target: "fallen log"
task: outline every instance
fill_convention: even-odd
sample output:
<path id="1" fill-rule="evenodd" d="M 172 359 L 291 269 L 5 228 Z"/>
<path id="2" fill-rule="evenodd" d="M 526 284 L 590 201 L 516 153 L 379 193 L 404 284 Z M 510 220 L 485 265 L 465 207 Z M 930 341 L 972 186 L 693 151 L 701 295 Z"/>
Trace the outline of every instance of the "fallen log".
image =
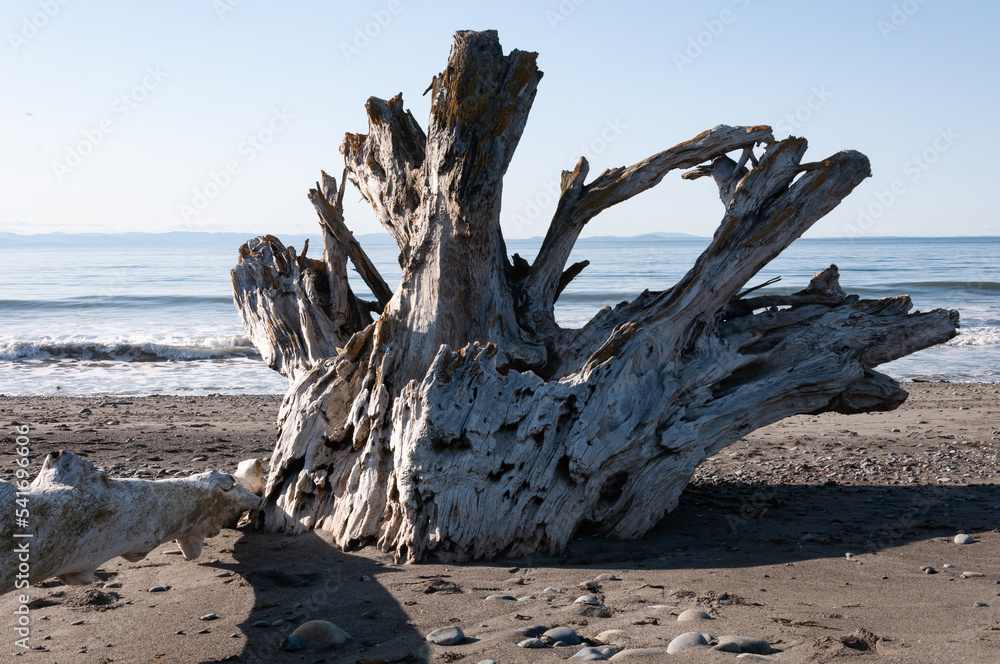
<path id="1" fill-rule="evenodd" d="M 912 313 L 908 296 L 865 301 L 842 291 L 836 265 L 821 271 L 799 293 L 748 296 L 747 282 L 871 174 L 866 155 L 848 149 L 814 163 L 802 163 L 808 142 L 799 136 L 777 140 L 769 126 L 718 126 L 628 167 L 611 168 L 590 180 L 586 158 L 563 173 L 561 197 L 535 260 L 507 256 L 500 225 L 501 182 L 521 135 L 541 76 L 535 54 L 515 50 L 504 56 L 495 31 L 457 33 L 446 68 L 431 82 L 431 111 L 426 133 L 403 106 L 402 96 L 367 100 L 368 134 L 348 134 L 342 146 L 347 175 L 339 184 L 327 175 L 309 197 L 321 218 L 325 260 L 307 261 L 272 236 L 254 238 L 241 247 L 233 276 L 234 300 L 251 338 L 271 367 L 290 378 L 259 522 L 267 529 L 297 533 L 314 527 L 329 530 L 342 548 L 374 543 L 403 560 L 482 558 L 560 552 L 578 531 L 618 538 L 639 538 L 675 505 L 697 464 L 748 433 L 790 415 L 830 411 L 853 413 L 896 408 L 907 396 L 898 383 L 874 367 L 954 337 L 959 323 L 956 310 Z M 647 190 L 681 168 L 687 181 L 711 176 L 724 207 L 722 222 L 708 247 L 676 286 L 604 309 L 579 330 L 558 326 L 553 308 L 562 290 L 588 263 L 566 265 L 582 229 L 602 211 Z M 356 186 L 399 247 L 402 278 L 391 298 L 358 243 L 349 236 L 340 206 L 347 179 Z M 348 258 L 366 278 L 379 303 L 362 308 L 346 280 Z"/>
<path id="2" fill-rule="evenodd" d="M 182 478 L 162 480 L 112 479 L 78 456 L 68 452 L 49 453 L 37 477 L 24 490 L 10 482 L 0 481 L 0 504 L 11 507 L 0 514 L 0 538 L 16 551 L 0 558 L 0 594 L 55 576 L 69 585 L 92 583 L 95 570 L 116 555 L 135 563 L 165 541 L 176 540 L 186 561 L 199 557 L 205 538 L 217 535 L 222 525 L 257 507 L 261 499 L 245 486 L 262 486 L 261 465 L 257 459 L 242 463 L 238 477 L 212 470 Z M 25 522 L 17 523 L 14 505 L 27 511 Z"/>

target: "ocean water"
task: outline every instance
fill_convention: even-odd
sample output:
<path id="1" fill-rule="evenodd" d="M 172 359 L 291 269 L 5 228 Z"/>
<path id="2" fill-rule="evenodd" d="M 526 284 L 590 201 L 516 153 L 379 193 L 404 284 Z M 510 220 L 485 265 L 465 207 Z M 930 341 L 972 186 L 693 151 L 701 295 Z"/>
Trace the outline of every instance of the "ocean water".
<path id="1" fill-rule="evenodd" d="M 245 334 L 232 301 L 229 271 L 236 262 L 238 245 L 247 238 L 234 234 L 131 234 L 120 236 L 1 236 L 0 245 L 5 249 L 0 274 L 0 394 L 133 394 L 284 393 L 287 380 L 266 368 Z M 780 275 L 781 281 L 759 293 L 788 293 L 802 289 L 814 273 L 836 262 L 845 291 L 867 298 L 909 294 L 919 311 L 938 307 L 957 308 L 963 317 L 960 335 L 950 342 L 883 366 L 880 370 L 901 379 L 1000 382 L 1000 238 L 859 238 L 799 240 L 752 280 L 750 286 Z M 563 326 L 581 327 L 599 308 L 633 298 L 645 289 L 662 290 L 674 284 L 690 267 L 709 239 L 652 235 L 635 238 L 586 238 L 579 241 L 570 262 L 588 259 L 592 264 L 565 290 L 557 305 L 557 318 Z M 391 285 L 398 280 L 397 252 L 389 236 L 360 236 L 361 242 Z M 507 240 L 508 251 L 532 260 L 541 240 Z M 285 244 L 301 247 L 303 236 L 283 237 Z M 363 296 L 368 292 L 359 278 L 353 279 L 356 292 Z"/>

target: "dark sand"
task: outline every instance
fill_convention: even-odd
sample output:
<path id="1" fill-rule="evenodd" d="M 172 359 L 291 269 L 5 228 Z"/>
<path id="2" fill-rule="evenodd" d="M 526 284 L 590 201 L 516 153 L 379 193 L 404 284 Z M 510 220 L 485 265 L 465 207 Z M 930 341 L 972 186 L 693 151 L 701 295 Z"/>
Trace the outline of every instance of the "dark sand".
<path id="1" fill-rule="evenodd" d="M 631 542 L 611 542 L 580 536 L 563 555 L 458 565 L 400 565 L 372 547 L 345 553 L 330 546 L 321 532 L 296 537 L 229 530 L 210 540 L 198 562 L 183 562 L 174 544 L 165 544 L 137 564 L 113 558 L 93 586 L 67 587 L 54 580 L 32 589 L 32 652 L 13 657 L 15 595 L 0 598 L 7 624 L 0 662 L 76 663 L 313 662 L 411 661 L 432 662 L 495 660 L 501 664 L 548 662 L 570 658 L 580 647 L 534 650 L 518 649 L 515 629 L 534 624 L 571 626 L 582 636 L 632 648 L 665 648 L 672 638 L 687 631 L 750 636 L 770 641 L 778 662 L 1000 662 L 1000 430 L 1000 385 L 910 383 L 911 400 L 896 412 L 851 416 L 799 416 L 758 431 L 702 464 L 678 507 L 645 538 Z M 241 459 L 270 455 L 278 396 L 220 396 L 216 397 L 74 398 L 0 397 L 0 422 L 30 425 L 35 470 L 49 451 L 68 449 L 116 475 L 161 478 L 216 468 L 232 472 Z M 322 654 L 282 653 L 277 645 L 298 624 L 309 619 L 331 620 L 354 636 L 342 649 Z M 616 661 L 733 662 L 737 655 L 700 648 L 674 656 L 618 657 Z M 468 637 L 462 644 L 442 648 L 423 640 L 428 631 L 457 623 Z M 864 651 L 844 645 L 844 638 L 862 628 L 875 636 Z M 712 621 L 677 622 L 676 613 L 696 606 L 711 613 Z M 12 445 L 0 445 L 0 480 L 13 470 Z M 572 600 L 585 593 L 597 594 L 603 606 L 582 608 Z M 483 600 L 494 592 L 536 597 L 522 601 Z M 952 538 L 961 531 L 976 536 L 976 544 L 955 545 Z M 287 621 L 279 627 L 252 627 L 256 620 Z M 984 577 L 960 578 L 964 571 L 984 573 Z M 929 576 L 920 570 L 928 564 L 940 572 Z M 165 593 L 147 593 L 152 586 L 169 587 Z M 218 620 L 198 620 L 212 612 Z"/>

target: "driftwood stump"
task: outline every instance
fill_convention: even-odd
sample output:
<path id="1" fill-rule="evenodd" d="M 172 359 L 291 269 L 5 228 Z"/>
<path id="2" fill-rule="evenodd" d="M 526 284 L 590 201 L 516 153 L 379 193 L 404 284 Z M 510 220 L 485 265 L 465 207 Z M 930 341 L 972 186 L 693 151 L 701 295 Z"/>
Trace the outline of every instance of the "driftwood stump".
<path id="1" fill-rule="evenodd" d="M 752 295 L 744 287 L 755 274 L 871 174 L 866 156 L 845 150 L 819 162 L 803 163 L 806 139 L 775 140 L 769 126 L 717 127 L 629 167 L 609 169 L 589 181 L 586 158 L 562 175 L 562 195 L 535 261 L 508 256 L 500 230 L 501 184 L 541 78 L 534 52 L 503 53 L 495 32 L 458 32 L 446 68 L 431 82 L 432 108 L 426 134 L 397 97 L 368 99 L 369 134 L 348 134 L 341 149 L 347 166 L 340 184 L 326 174 L 309 195 L 322 223 L 323 258 L 311 259 L 267 235 L 243 244 L 233 276 L 234 298 L 249 334 L 269 365 L 290 378 L 261 516 L 264 528 L 293 532 L 322 527 L 344 548 L 371 542 L 405 560 L 478 558 L 559 552 L 581 526 L 619 539 L 640 537 L 673 507 L 698 463 L 757 428 L 794 414 L 833 411 L 848 413 L 894 409 L 908 396 L 895 381 L 872 368 L 956 335 L 957 311 L 912 312 L 908 296 L 862 301 L 841 291 L 836 265 L 823 270 L 795 295 Z M 566 264 L 582 228 L 601 211 L 646 190 L 677 168 L 687 180 L 709 175 L 717 183 L 725 214 L 710 245 L 676 286 L 602 310 L 580 330 L 559 327 L 553 307 L 562 290 L 588 263 Z M 346 178 L 356 186 L 399 246 L 402 278 L 394 293 L 344 224 L 342 202 Z M 353 293 L 346 278 L 350 260 L 377 298 L 366 302 Z"/>

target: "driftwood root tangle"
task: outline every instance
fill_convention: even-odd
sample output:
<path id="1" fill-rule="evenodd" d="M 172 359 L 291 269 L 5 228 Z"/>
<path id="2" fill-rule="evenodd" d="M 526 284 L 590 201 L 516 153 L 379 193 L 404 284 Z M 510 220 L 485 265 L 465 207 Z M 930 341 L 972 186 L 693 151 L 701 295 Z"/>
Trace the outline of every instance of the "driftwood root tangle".
<path id="1" fill-rule="evenodd" d="M 0 538 L 26 549 L 29 572 L 19 572 L 18 556 L 6 555 L 0 568 L 0 594 L 55 576 L 70 585 L 91 583 L 96 569 L 112 557 L 121 556 L 131 562 L 139 561 L 164 541 L 176 540 L 186 560 L 193 560 L 199 556 L 205 538 L 215 536 L 224 524 L 258 507 L 261 499 L 241 483 L 261 486 L 260 461 L 241 464 L 240 478 L 216 471 L 209 471 L 183 478 L 156 481 L 109 478 L 90 463 L 69 452 L 56 452 L 47 456 L 38 475 L 25 491 L 20 492 L 11 482 L 0 481 L 0 504 L 13 506 L 18 498 L 25 499 L 30 515 L 30 538 L 15 538 L 14 533 L 24 531 L 15 524 L 14 509 L 6 510 L 0 517 Z"/>
<path id="2" fill-rule="evenodd" d="M 343 548 L 371 542 L 405 560 L 474 558 L 560 552 L 577 531 L 628 539 L 641 536 L 674 506 L 698 463 L 748 433 L 790 415 L 828 411 L 854 413 L 896 408 L 907 396 L 899 384 L 874 367 L 955 336 L 959 314 L 946 309 L 914 314 L 908 296 L 866 301 L 844 292 L 836 265 L 822 270 L 798 293 L 776 294 L 745 287 L 758 272 L 871 174 L 867 157 L 850 149 L 807 164 L 805 138 L 775 139 L 770 126 L 717 127 L 628 167 L 610 168 L 592 179 L 586 158 L 562 175 L 562 195 L 535 260 L 507 256 L 500 227 L 500 184 L 523 129 L 541 75 L 532 52 L 503 53 L 495 32 L 458 32 L 445 70 L 431 82 L 432 108 L 426 133 L 403 106 L 402 96 L 367 100 L 368 134 L 348 134 L 341 149 L 347 168 L 340 184 L 325 174 L 309 196 L 320 217 L 325 259 L 308 260 L 269 235 L 245 243 L 233 275 L 235 301 L 252 339 L 270 365 L 290 378 L 260 518 L 266 529 L 297 532 L 316 527 L 330 530 Z M 562 290 L 588 263 L 567 264 L 580 231 L 600 212 L 654 186 L 676 169 L 688 180 L 712 178 L 723 204 L 723 219 L 708 247 L 677 285 L 603 310 L 579 330 L 558 326 L 554 306 Z M 400 248 L 401 281 L 391 294 L 345 226 L 341 202 L 346 181 L 355 185 Z M 346 281 L 346 262 L 354 263 L 378 302 L 359 301 Z"/>

